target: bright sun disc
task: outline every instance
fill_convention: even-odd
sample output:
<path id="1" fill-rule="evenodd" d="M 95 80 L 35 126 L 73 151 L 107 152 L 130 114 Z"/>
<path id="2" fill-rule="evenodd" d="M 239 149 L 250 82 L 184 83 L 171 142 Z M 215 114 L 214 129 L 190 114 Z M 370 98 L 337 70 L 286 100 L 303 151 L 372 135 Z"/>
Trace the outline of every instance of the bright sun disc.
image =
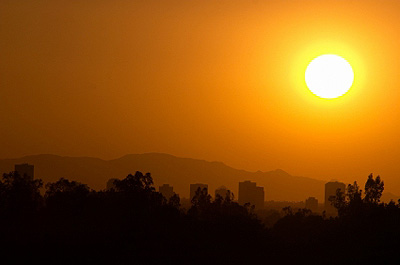
<path id="1" fill-rule="evenodd" d="M 322 55 L 312 60 L 307 67 L 305 74 L 305 80 L 308 87 L 311 91 L 313 93 L 319 97 L 330 99 L 336 98 L 346 93 L 352 85 L 354 80 L 354 74 L 351 65 L 343 58 L 337 55 L 329 54 Z"/>

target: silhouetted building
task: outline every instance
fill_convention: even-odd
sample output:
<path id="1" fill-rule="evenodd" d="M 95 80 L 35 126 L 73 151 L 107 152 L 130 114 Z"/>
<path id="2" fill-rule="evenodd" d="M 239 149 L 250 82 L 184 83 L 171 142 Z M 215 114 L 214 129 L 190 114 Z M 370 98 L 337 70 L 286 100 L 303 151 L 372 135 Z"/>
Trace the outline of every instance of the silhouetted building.
<path id="1" fill-rule="evenodd" d="M 35 178 L 34 177 L 34 166 L 26 163 L 22 164 L 16 164 L 15 167 L 15 171 L 19 173 L 19 175 L 29 177 L 31 179 Z"/>
<path id="2" fill-rule="evenodd" d="M 250 205 L 254 205 L 256 209 L 262 209 L 264 206 L 264 188 L 262 187 L 258 187 L 255 182 L 247 181 L 243 181 L 245 182 L 239 182 L 239 195 L 238 200 L 239 204 L 243 205 L 247 203 L 250 203 Z"/>
<path id="3" fill-rule="evenodd" d="M 116 178 L 112 178 L 108 180 L 106 185 L 106 189 L 108 190 L 115 189 L 115 181 L 120 180 Z"/>
<path id="4" fill-rule="evenodd" d="M 225 186 L 222 186 L 220 187 L 219 188 L 215 190 L 215 198 L 217 198 L 217 195 L 221 196 L 224 200 L 228 194 L 228 191 Z"/>
<path id="5" fill-rule="evenodd" d="M 318 200 L 314 197 L 308 197 L 310 198 L 306 199 L 305 204 L 305 208 L 306 208 L 310 210 L 315 213 L 316 212 L 318 211 Z"/>
<path id="6" fill-rule="evenodd" d="M 161 186 L 159 186 L 159 192 L 168 200 L 175 194 L 173 190 L 173 187 L 168 184 L 164 184 Z"/>
<path id="7" fill-rule="evenodd" d="M 339 188 L 342 192 L 345 192 L 345 184 L 341 182 L 336 181 L 332 181 L 325 184 L 325 200 L 324 205 L 325 203 L 325 211 L 330 214 L 337 213 L 337 210 L 332 206 L 330 201 L 329 200 L 330 197 L 332 196 L 336 196 L 336 193 Z"/>
<path id="8" fill-rule="evenodd" d="M 201 190 L 206 189 L 207 191 L 208 194 L 208 185 L 206 184 L 197 183 L 195 184 L 190 184 L 190 200 L 192 200 L 196 193 L 199 187 Z"/>

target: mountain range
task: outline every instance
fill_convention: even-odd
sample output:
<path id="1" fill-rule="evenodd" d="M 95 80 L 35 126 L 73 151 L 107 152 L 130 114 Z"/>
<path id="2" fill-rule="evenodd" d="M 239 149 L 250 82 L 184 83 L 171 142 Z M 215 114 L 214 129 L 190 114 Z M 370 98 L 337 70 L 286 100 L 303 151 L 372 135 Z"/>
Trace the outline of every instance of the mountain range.
<path id="1" fill-rule="evenodd" d="M 171 184 L 176 192 L 182 197 L 189 197 L 189 187 L 191 183 L 204 183 L 209 185 L 209 191 L 213 195 L 215 189 L 221 186 L 225 186 L 232 191 L 237 199 L 239 181 L 249 180 L 257 182 L 257 186 L 264 186 L 265 200 L 286 201 L 304 201 L 307 197 L 312 196 L 323 202 L 325 181 L 305 177 L 293 176 L 281 169 L 265 172 L 251 172 L 232 168 L 221 162 L 216 162 L 187 158 L 182 158 L 167 154 L 157 153 L 145 153 L 143 154 L 130 154 L 117 159 L 110 160 L 88 157 L 67 157 L 46 154 L 27 156 L 15 159 L 0 159 L 0 173 L 13 172 L 15 164 L 26 163 L 35 165 L 35 178 L 41 178 L 45 183 L 57 181 L 61 177 L 87 184 L 91 188 L 97 190 L 105 189 L 107 180 L 111 178 L 117 178 L 121 179 L 137 171 L 150 172 L 153 178 L 156 188 L 163 184 Z M 398 198 L 392 194 L 384 194 L 388 198 Z"/>

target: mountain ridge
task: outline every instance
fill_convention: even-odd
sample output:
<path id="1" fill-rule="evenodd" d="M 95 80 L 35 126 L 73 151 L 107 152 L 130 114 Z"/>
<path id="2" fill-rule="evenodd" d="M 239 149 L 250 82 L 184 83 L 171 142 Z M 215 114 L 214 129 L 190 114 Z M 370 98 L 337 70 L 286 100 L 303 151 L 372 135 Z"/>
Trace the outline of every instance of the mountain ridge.
<path id="1" fill-rule="evenodd" d="M 239 181 L 249 180 L 257 182 L 258 186 L 264 186 L 266 200 L 287 201 L 303 201 L 310 196 L 318 198 L 322 203 L 325 181 L 299 176 L 293 176 L 281 169 L 277 169 L 270 171 L 259 171 L 253 172 L 231 167 L 222 162 L 180 157 L 163 153 L 145 153 L 141 154 L 128 154 L 119 158 L 108 160 L 92 157 L 74 157 L 49 154 L 28 155 L 20 158 L 6 159 L 0 159 L 0 173 L 14 171 L 14 164 L 25 163 L 33 164 L 35 168 L 35 177 L 43 179 L 44 183 L 55 181 L 62 177 L 81 182 L 96 190 L 104 189 L 108 178 L 124 178 L 129 174 L 137 171 L 148 172 L 152 174 L 156 188 L 163 184 L 171 184 L 176 192 L 183 197 L 188 197 L 190 183 L 205 183 L 209 185 L 209 192 L 213 195 L 215 189 L 221 186 L 225 186 L 237 194 Z"/>

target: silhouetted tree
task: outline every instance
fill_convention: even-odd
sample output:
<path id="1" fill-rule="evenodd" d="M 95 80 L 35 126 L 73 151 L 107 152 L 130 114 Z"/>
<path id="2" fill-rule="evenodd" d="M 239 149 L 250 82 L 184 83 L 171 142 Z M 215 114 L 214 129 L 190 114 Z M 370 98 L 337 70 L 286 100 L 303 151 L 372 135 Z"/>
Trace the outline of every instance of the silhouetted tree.
<path id="1" fill-rule="evenodd" d="M 286 215 L 281 218 L 279 211 L 265 212 L 264 217 L 272 216 L 268 229 L 264 226 L 249 205 L 242 206 L 235 202 L 233 194 L 229 190 L 225 197 L 217 196 L 213 201 L 206 189 L 198 189 L 192 200 L 192 206 L 187 213 L 180 209 L 180 198 L 176 194 L 167 200 L 154 189 L 151 175 L 138 172 L 115 182 L 115 189 L 91 192 L 87 185 L 62 178 L 55 182 L 47 184 L 43 205 L 39 190 L 42 181 L 19 176 L 15 171 L 4 175 L 0 181 L 0 246 L 3 264 L 22 264 L 41 258 L 44 249 L 48 259 L 53 263 L 61 257 L 66 264 L 80 263 L 103 264 L 128 264 L 134 262 L 140 264 L 201 264 L 208 262 L 219 264 L 255 264 L 268 261 L 273 264 L 287 264 L 298 263 L 319 264 L 321 260 L 336 263 L 350 260 L 354 263 L 367 263 L 372 261 L 378 264 L 391 264 L 390 260 L 400 261 L 398 251 L 400 232 L 400 205 L 393 202 L 386 204 L 378 202 L 383 190 L 383 181 L 370 175 L 367 180 L 365 197 L 357 182 L 348 185 L 345 192 L 338 190 L 332 200 L 333 205 L 339 210 L 339 217 L 329 218 L 313 214 L 307 209 L 296 210 L 289 207 L 283 209 Z"/>
<path id="2" fill-rule="evenodd" d="M 57 182 L 51 183 L 47 183 L 46 186 L 46 191 L 45 196 L 46 198 L 50 197 L 55 196 L 58 194 L 65 193 L 71 193 L 87 195 L 89 192 L 89 188 L 86 184 L 82 184 L 78 182 L 74 181 L 70 181 L 64 178 L 60 178 Z"/>
<path id="3" fill-rule="evenodd" d="M 282 209 L 285 214 L 285 216 L 278 220 L 273 227 L 273 231 L 280 239 L 284 240 L 284 244 L 294 244 L 294 249 L 306 244 L 315 238 L 323 225 L 324 220 L 321 216 L 317 215 L 313 215 L 311 210 L 306 208 L 294 210 L 289 206 Z"/>
<path id="4" fill-rule="evenodd" d="M 117 180 L 119 179 L 114 180 L 115 190 L 121 192 L 131 192 L 154 191 L 155 189 L 153 186 L 153 180 L 150 173 L 146 173 L 144 176 L 142 172 L 138 171 L 134 174 L 136 175 L 129 174 L 126 178 L 122 180 Z"/>
<path id="5" fill-rule="evenodd" d="M 216 196 L 214 202 L 218 204 L 228 204 L 234 200 L 234 194 L 229 190 L 227 190 L 225 196 L 226 197 L 221 196 L 220 194 L 216 194 Z"/>
<path id="6" fill-rule="evenodd" d="M 114 182 L 117 180 L 120 180 L 116 178 L 112 178 L 108 180 L 106 185 L 106 189 L 110 191 L 112 190 L 113 191 L 115 190 L 115 186 Z"/>
<path id="7" fill-rule="evenodd" d="M 48 208 L 55 210 L 71 210 L 74 212 L 79 209 L 82 209 L 84 203 L 90 191 L 88 186 L 75 181 L 70 181 L 64 178 L 60 178 L 57 182 L 51 183 L 46 183 L 46 189 L 45 198 Z"/>
<path id="8" fill-rule="evenodd" d="M 206 188 L 202 189 L 199 187 L 196 191 L 196 192 L 191 201 L 192 205 L 193 206 L 189 209 L 188 213 L 193 215 L 194 214 L 198 215 L 205 211 L 210 206 L 211 202 L 211 197 L 208 193 L 208 191 Z"/>
<path id="9" fill-rule="evenodd" d="M 352 184 L 348 184 L 346 191 L 341 191 L 339 188 L 336 192 L 336 196 L 331 196 L 329 199 L 334 207 L 338 210 L 339 216 L 343 216 L 350 213 L 355 214 L 356 212 L 360 212 L 363 207 L 362 191 L 358 185 L 356 181 Z"/>
<path id="10" fill-rule="evenodd" d="M 43 201 L 39 190 L 43 185 L 42 180 L 38 179 L 32 179 L 28 176 L 22 176 L 17 172 L 4 173 L 0 182 L 0 212 L 7 214 L 18 215 L 22 215 L 28 213 L 33 213 L 41 207 Z"/>
<path id="11" fill-rule="evenodd" d="M 368 179 L 365 185 L 365 196 L 364 201 L 368 203 L 376 204 L 379 203 L 384 189 L 384 183 L 385 182 L 381 181 L 379 174 L 374 180 L 372 172 L 368 177 Z"/>
<path id="12" fill-rule="evenodd" d="M 180 203 L 180 198 L 178 194 L 174 194 L 174 195 L 170 197 L 168 201 L 168 205 L 173 207 L 175 208 L 179 208 L 181 206 Z"/>
<path id="13" fill-rule="evenodd" d="M 285 216 L 292 216 L 293 214 L 293 210 L 291 206 L 287 206 L 283 208 L 282 209 L 282 210 Z"/>
<path id="14" fill-rule="evenodd" d="M 350 203 L 358 204 L 362 203 L 362 191 L 359 187 L 356 181 L 355 181 L 353 185 L 349 184 L 347 188 L 347 194 Z"/>
<path id="15" fill-rule="evenodd" d="M 362 191 L 356 182 L 353 184 L 349 184 L 345 192 L 339 190 L 336 192 L 336 196 L 333 196 L 329 199 L 334 207 L 338 209 L 338 214 L 343 217 L 348 215 L 355 216 L 365 216 L 367 212 L 372 210 L 371 206 L 372 207 L 378 206 L 379 201 L 381 196 L 384 189 L 384 183 L 378 175 L 375 180 L 372 174 L 370 174 L 366 182 L 365 187 L 365 195 L 362 199 Z"/>
<path id="16" fill-rule="evenodd" d="M 330 203 L 338 210 L 338 214 L 341 215 L 344 213 L 348 204 L 348 202 L 346 199 L 346 193 L 340 189 L 337 189 L 336 191 L 336 195 L 334 196 L 330 196 L 329 199 Z"/>

